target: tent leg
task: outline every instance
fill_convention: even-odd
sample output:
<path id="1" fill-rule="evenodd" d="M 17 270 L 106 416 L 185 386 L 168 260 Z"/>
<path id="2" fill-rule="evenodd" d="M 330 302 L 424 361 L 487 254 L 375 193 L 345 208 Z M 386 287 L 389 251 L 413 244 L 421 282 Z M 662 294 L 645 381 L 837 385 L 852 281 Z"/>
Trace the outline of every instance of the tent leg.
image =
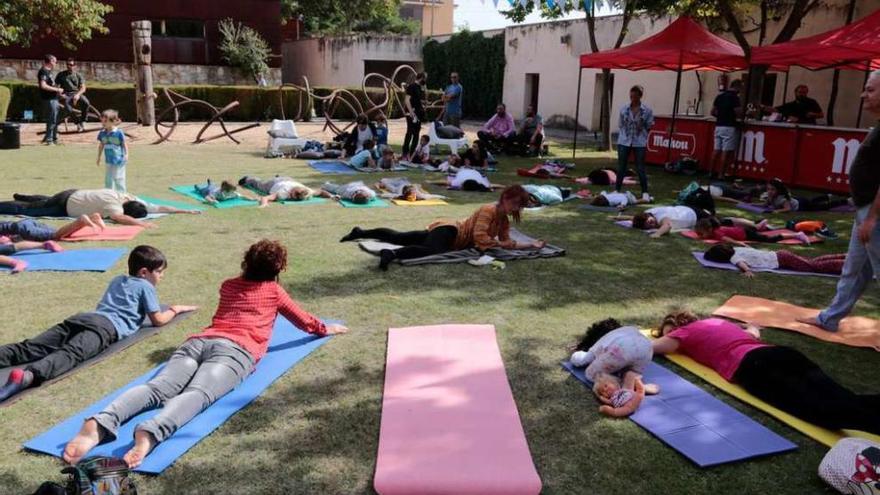
<path id="1" fill-rule="evenodd" d="M 672 117 L 669 129 L 668 138 L 669 140 L 667 150 L 666 163 L 670 162 L 671 157 L 672 141 L 676 120 L 676 118 L 679 108 L 680 90 L 682 71 L 680 66 L 677 73 L 674 99 Z"/>
<path id="2" fill-rule="evenodd" d="M 781 101 L 785 102 L 786 97 L 787 99 L 789 83 L 790 67 L 789 67 L 785 74 L 784 89 L 783 96 L 783 100 Z"/>
<path id="3" fill-rule="evenodd" d="M 579 122 L 579 111 L 581 95 L 582 76 L 583 68 L 579 68 L 578 83 L 577 94 L 576 107 L 576 111 L 574 125 L 574 135 L 573 144 L 572 159 L 575 159 L 577 142 Z"/>

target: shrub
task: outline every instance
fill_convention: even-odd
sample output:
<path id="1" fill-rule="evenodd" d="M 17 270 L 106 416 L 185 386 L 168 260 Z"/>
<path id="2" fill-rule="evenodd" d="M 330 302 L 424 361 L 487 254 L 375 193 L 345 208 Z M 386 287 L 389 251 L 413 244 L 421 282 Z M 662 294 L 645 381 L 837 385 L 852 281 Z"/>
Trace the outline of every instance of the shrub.
<path id="1" fill-rule="evenodd" d="M 8 87 L 0 86 L 0 122 L 6 121 L 7 112 L 11 99 L 11 92 Z"/>
<path id="2" fill-rule="evenodd" d="M 257 82 L 269 71 L 268 62 L 271 51 L 267 42 L 257 31 L 240 23 L 236 24 L 232 19 L 223 19 L 218 24 L 218 28 L 221 34 L 222 38 L 219 48 L 224 60 L 234 67 L 238 68 Z"/>

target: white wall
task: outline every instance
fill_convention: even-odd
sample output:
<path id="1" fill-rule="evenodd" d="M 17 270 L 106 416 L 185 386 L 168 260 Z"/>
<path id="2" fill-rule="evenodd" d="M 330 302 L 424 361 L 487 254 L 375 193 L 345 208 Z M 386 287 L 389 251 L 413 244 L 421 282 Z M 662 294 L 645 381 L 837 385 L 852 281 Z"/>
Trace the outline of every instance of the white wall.
<path id="1" fill-rule="evenodd" d="M 360 87 L 364 75 L 364 60 L 399 61 L 405 63 L 422 62 L 422 38 L 416 37 L 360 35 L 356 36 L 312 38 L 284 43 L 282 47 L 283 57 L 282 73 L 283 81 L 300 84 L 303 75 L 307 76 L 312 86 L 333 86 Z"/>
<path id="2" fill-rule="evenodd" d="M 515 116 L 519 117 L 524 110 L 526 73 L 540 73 L 539 111 L 546 121 L 561 116 L 575 117 L 579 55 L 590 52 L 586 20 L 577 20 L 508 27 L 505 31 L 505 53 L 504 100 Z M 637 84 L 645 88 L 644 101 L 658 114 L 671 114 L 676 76 L 674 72 L 614 70 L 615 84 L 612 106 L 612 130 L 617 128 L 617 112 L 628 100 L 628 88 Z M 835 113 L 837 126 L 855 126 L 859 103 L 859 96 L 864 74 L 856 71 L 841 71 L 839 95 Z M 803 83 L 811 87 L 810 95 L 826 110 L 830 93 L 832 70 L 813 72 L 793 67 L 790 74 L 789 100 L 796 84 Z M 845 0 L 834 0 L 838 2 L 833 8 L 820 7 L 807 18 L 796 36 L 804 37 L 841 26 L 845 20 Z M 592 130 L 599 110 L 594 104 L 597 74 L 601 74 L 601 70 L 583 69 L 579 124 Z M 623 45 L 631 44 L 662 30 L 675 19 L 665 18 L 654 21 L 645 17 L 632 19 Z M 609 16 L 597 19 L 596 28 L 597 41 L 602 50 L 611 48 L 620 30 L 621 16 Z M 683 73 L 680 108 L 683 113 L 689 103 L 701 97 L 695 72 Z M 717 72 L 701 72 L 702 86 L 702 113 L 707 114 L 717 93 Z M 856 20 L 880 8 L 880 0 L 857 0 Z M 775 104 L 783 103 L 784 74 L 779 74 Z M 863 128 L 873 124 L 873 120 L 866 115 L 862 120 Z M 780 26 L 771 26 L 768 38 L 772 40 Z M 731 39 L 730 35 L 720 34 Z"/>

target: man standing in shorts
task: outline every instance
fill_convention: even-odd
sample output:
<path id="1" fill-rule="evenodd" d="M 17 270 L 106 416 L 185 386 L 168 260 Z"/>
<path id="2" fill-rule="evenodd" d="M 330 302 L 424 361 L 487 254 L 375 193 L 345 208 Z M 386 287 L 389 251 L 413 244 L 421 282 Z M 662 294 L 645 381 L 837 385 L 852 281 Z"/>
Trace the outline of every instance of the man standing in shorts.
<path id="1" fill-rule="evenodd" d="M 724 177 L 728 169 L 732 165 L 739 142 L 738 118 L 742 116 L 742 104 L 739 95 L 743 85 L 742 80 L 734 80 L 728 89 L 724 91 L 715 98 L 711 113 L 716 119 L 716 124 L 714 132 L 714 150 L 710 170 L 712 178 Z M 716 175 L 716 164 L 720 168 L 720 172 Z"/>

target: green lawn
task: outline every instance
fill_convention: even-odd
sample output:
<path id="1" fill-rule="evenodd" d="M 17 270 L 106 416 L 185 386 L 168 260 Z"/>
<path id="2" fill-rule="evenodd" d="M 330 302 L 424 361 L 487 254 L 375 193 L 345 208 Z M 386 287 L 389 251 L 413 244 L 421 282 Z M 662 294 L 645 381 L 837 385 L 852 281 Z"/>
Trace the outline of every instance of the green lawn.
<path id="1" fill-rule="evenodd" d="M 722 394 L 722 399 L 799 445 L 794 453 L 702 470 L 629 421 L 600 418 L 592 395 L 558 367 L 569 346 L 592 321 L 611 316 L 630 324 L 653 325 L 668 307 L 680 304 L 707 313 L 735 294 L 762 296 L 815 307 L 831 300 L 835 280 L 760 275 L 751 281 L 735 273 L 700 269 L 688 252 L 701 246 L 680 236 L 658 240 L 611 225 L 604 214 L 581 211 L 575 202 L 525 215 L 521 229 L 568 249 L 567 257 L 509 263 L 503 272 L 466 265 L 376 269 L 377 260 L 338 240 L 354 225 L 420 228 L 436 217 L 463 217 L 495 196 L 453 192 L 450 207 L 346 209 L 335 204 L 211 210 L 202 216 L 169 216 L 128 246 L 146 242 L 163 250 L 171 262 L 158 294 L 164 303 L 199 304 L 202 309 L 185 322 L 0 411 L 0 493 L 31 493 L 43 480 L 59 480 L 62 463 L 50 457 L 22 452 L 21 444 L 163 361 L 184 338 L 210 322 L 221 281 L 237 274 L 241 254 L 251 242 L 265 237 L 283 240 L 290 250 L 291 266 L 282 277 L 283 284 L 306 309 L 323 317 L 345 319 L 353 333 L 332 340 L 275 383 L 266 393 L 182 457 L 160 477 L 137 477 L 143 493 L 371 493 L 380 418 L 387 328 L 449 322 L 494 324 L 511 384 L 545 493 L 676 494 L 830 493 L 815 473 L 826 448 L 759 412 Z M 372 180 L 375 176 L 320 176 L 299 160 L 265 160 L 257 150 L 220 144 L 203 146 L 166 144 L 134 146 L 128 170 L 129 189 L 136 193 L 179 200 L 167 186 L 257 174 L 288 174 L 315 186 L 328 177 Z M 77 312 L 93 308 L 109 280 L 124 271 L 124 262 L 107 273 L 31 273 L 0 277 L 0 343 L 22 340 Z M 0 153 L 5 178 L 0 184 L 0 199 L 17 192 L 53 193 L 68 187 L 100 187 L 104 172 L 94 165 L 95 149 L 89 145 L 51 148 L 32 147 Z M 845 384 L 857 390 L 877 392 L 876 375 L 880 361 L 876 352 L 829 344 L 786 332 L 767 330 L 766 340 L 799 348 Z M 651 168 L 652 189 L 663 203 L 686 181 Z M 505 159 L 493 182 L 516 183 L 514 169 L 532 161 Z M 872 288 L 857 307 L 858 314 L 879 317 L 877 290 Z M 583 176 L 593 167 L 610 162 L 610 155 L 596 153 L 577 162 Z M 810 254 L 846 250 L 846 238 L 804 250 Z M 849 236 L 850 217 L 826 216 L 838 231 Z M 428 180 L 437 178 L 410 172 L 411 178 Z M 703 382 L 680 370 L 684 376 L 703 387 Z"/>

